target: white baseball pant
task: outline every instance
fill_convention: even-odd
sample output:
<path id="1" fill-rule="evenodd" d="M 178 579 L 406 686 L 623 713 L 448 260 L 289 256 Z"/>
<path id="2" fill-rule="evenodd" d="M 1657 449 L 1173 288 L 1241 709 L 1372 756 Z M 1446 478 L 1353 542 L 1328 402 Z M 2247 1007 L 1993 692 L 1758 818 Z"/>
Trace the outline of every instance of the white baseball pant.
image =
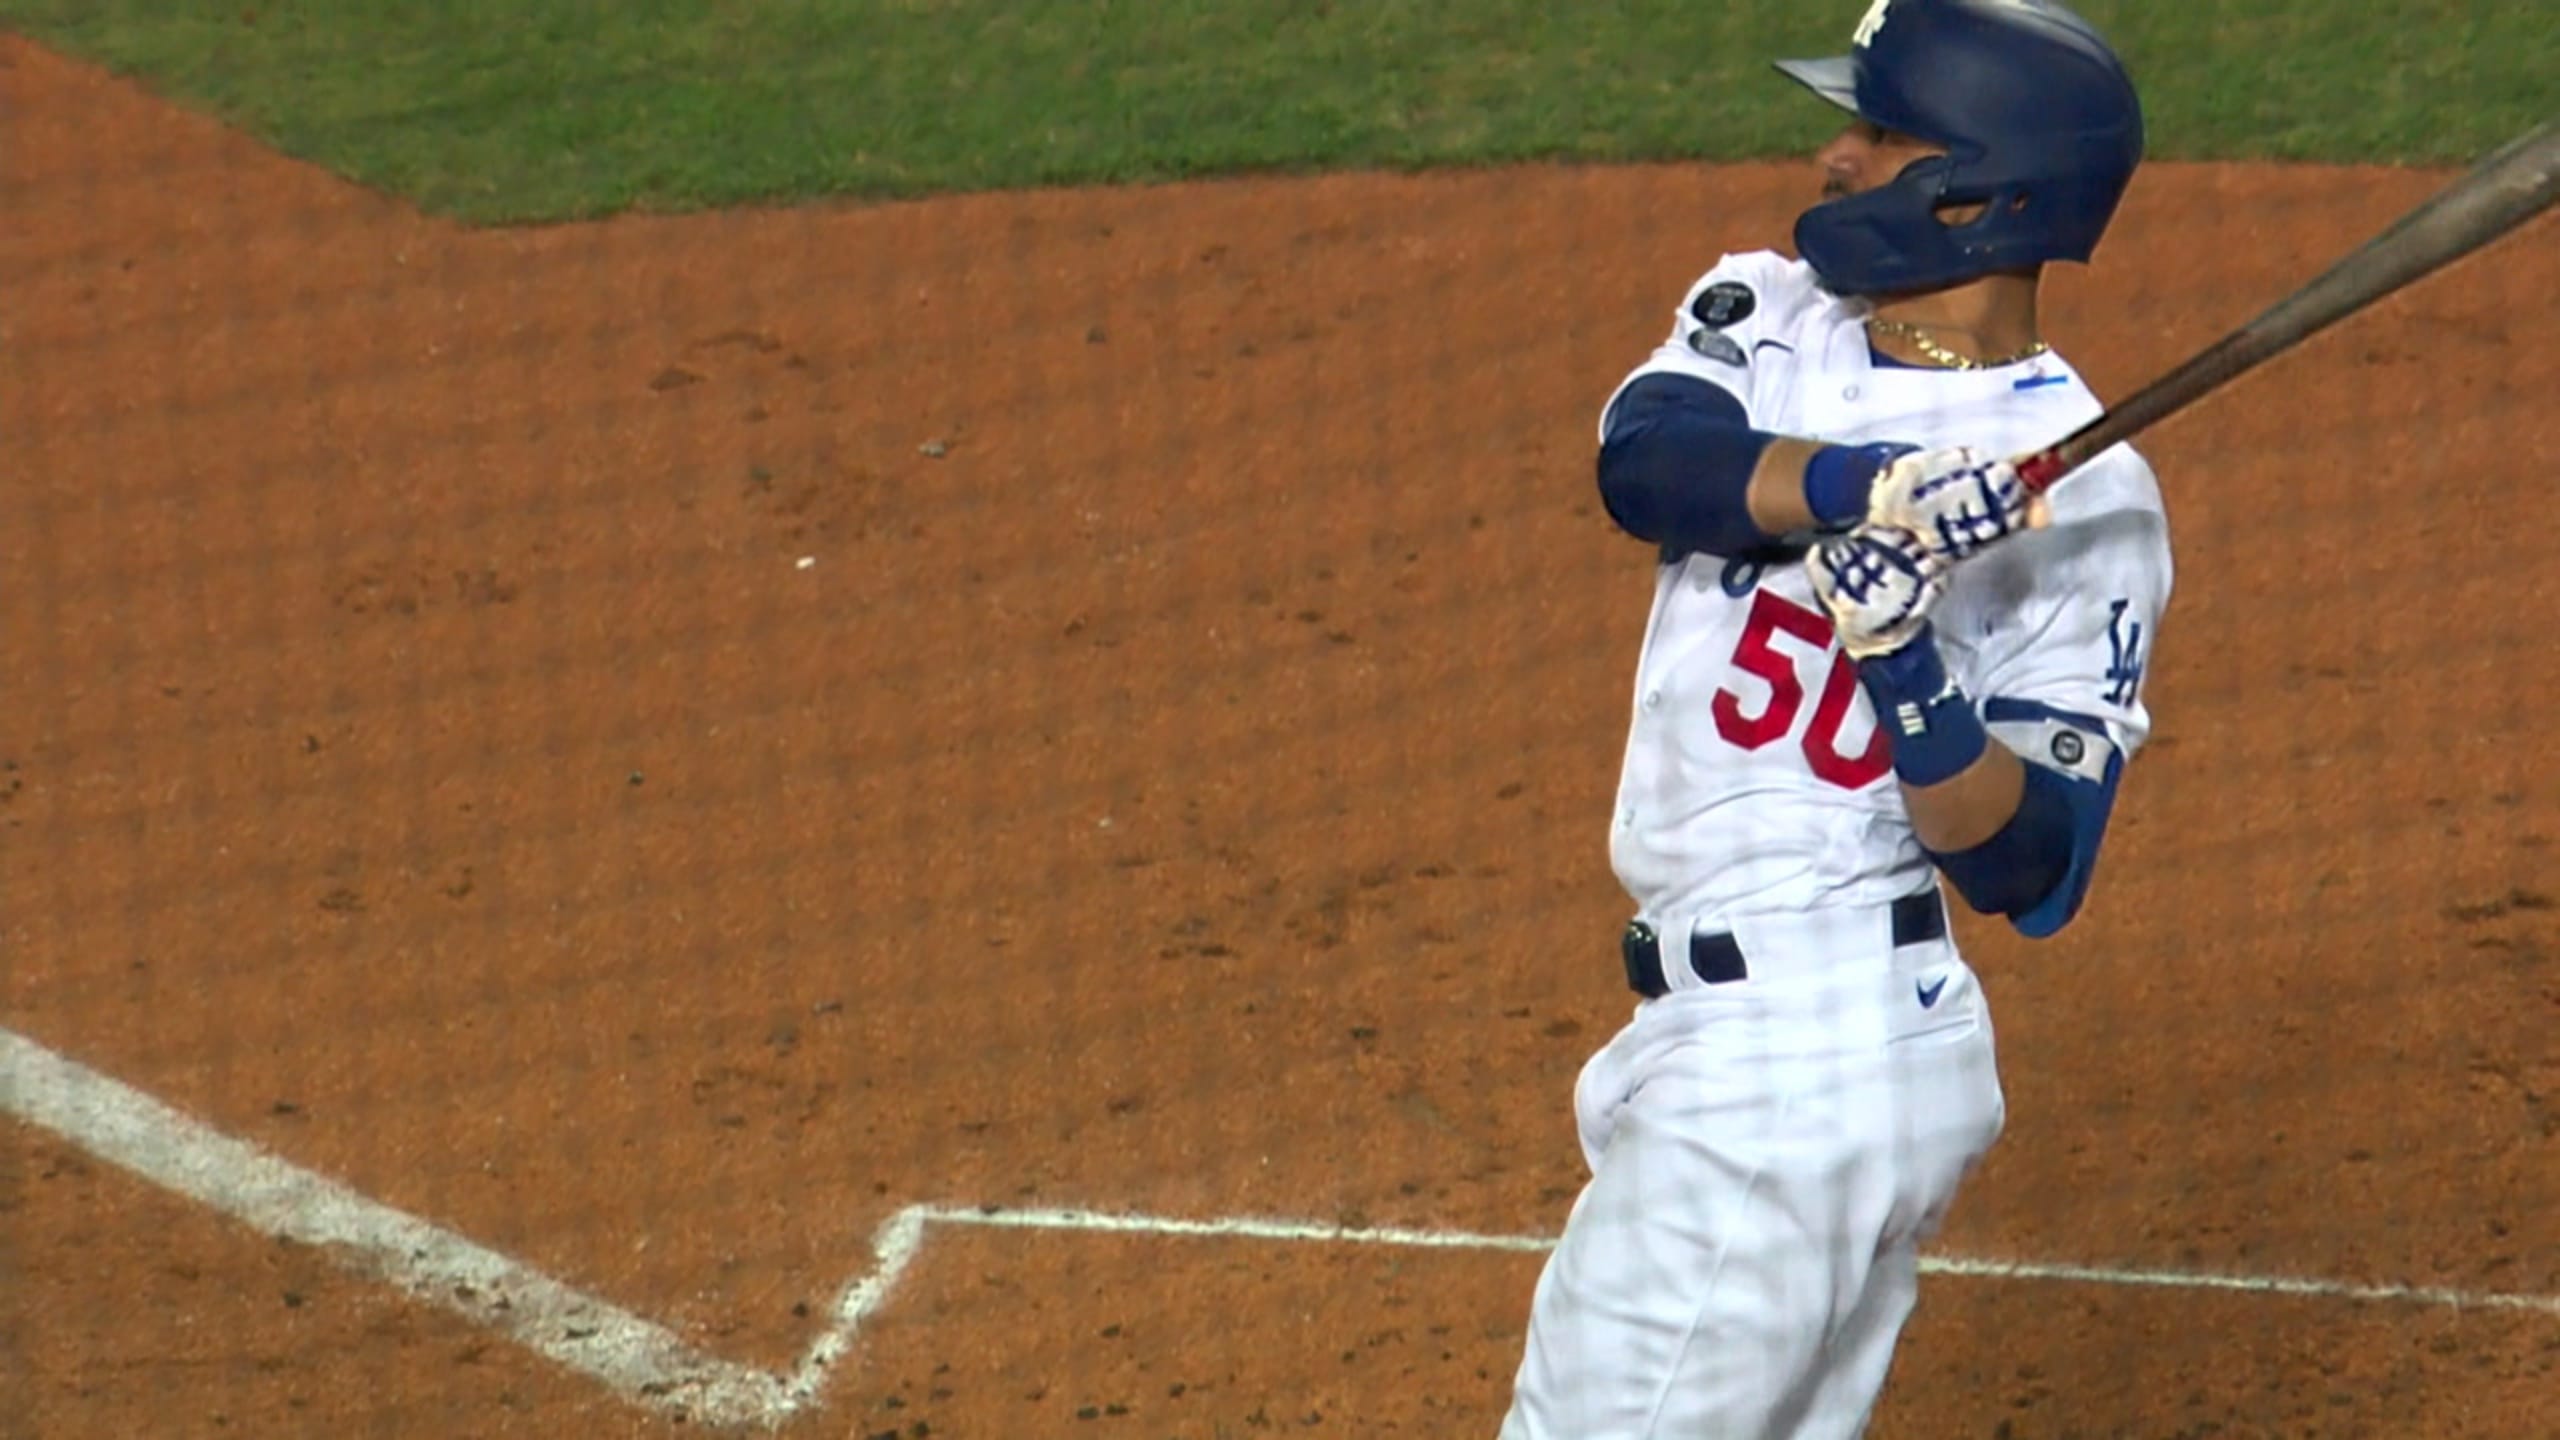
<path id="1" fill-rule="evenodd" d="M 1592 1173 L 1538 1282 L 1503 1440 L 1851 1440 L 1863 1432 L 1916 1295 L 1918 1245 L 1938 1228 L 1962 1181 L 1998 1137 L 2005 1115 L 1989 1014 L 1976 978 L 1948 938 L 1893 948 L 1882 908 L 1737 922 L 1751 977 L 1728 984 L 1685 988 L 1640 1005 L 1630 1023 L 1583 1067 L 1574 1096 L 1581 1142 Z"/>

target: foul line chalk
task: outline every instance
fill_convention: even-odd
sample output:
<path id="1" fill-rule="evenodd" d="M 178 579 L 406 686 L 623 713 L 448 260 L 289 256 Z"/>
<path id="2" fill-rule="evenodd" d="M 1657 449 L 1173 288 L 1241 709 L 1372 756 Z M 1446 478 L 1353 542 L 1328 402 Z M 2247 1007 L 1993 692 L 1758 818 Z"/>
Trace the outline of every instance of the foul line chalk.
<path id="1" fill-rule="evenodd" d="M 719 1427 L 775 1426 L 822 1403 L 829 1379 L 918 1257 L 931 1226 L 1065 1233 L 1522 1253 L 1551 1250 L 1553 1237 L 1393 1227 L 1356 1227 L 1266 1218 L 1184 1219 L 1092 1210 L 911 1205 L 894 1213 L 873 1234 L 874 1265 L 842 1286 L 823 1331 L 782 1375 L 712 1357 L 660 1325 L 508 1257 L 201 1124 L 150 1096 L 0 1026 L 0 1110 L 101 1159 L 268 1235 L 324 1248 L 344 1264 L 501 1335 L 639 1405 Z M 1923 1256 L 1922 1272 L 1946 1276 L 2532 1312 L 2560 1318 L 2560 1297 L 2300 1278 Z"/>
<path id="2" fill-rule="evenodd" d="M 2221 1291 L 2271 1296 L 2413 1303 L 2445 1308 L 2524 1310 L 2560 1317 L 2560 1297 L 2460 1290 L 2440 1287 L 2360 1284 L 2335 1280 L 2176 1270 L 2135 1269 L 1924 1255 L 1919 1262 L 1921 1273 L 1960 1277 L 2076 1283 L 2118 1287 Z M 932 1222 L 1006 1228 L 1382 1246 L 1542 1253 L 1553 1248 L 1554 1237 L 1454 1231 L 1330 1226 L 1317 1223 L 1247 1218 L 1192 1220 L 1066 1209 L 972 1209 L 937 1207 L 924 1210 Z"/>
<path id="3" fill-rule="evenodd" d="M 202 1124 L 133 1088 L 0 1027 L 0 1109 L 127 1171 L 271 1236 L 327 1249 L 342 1263 L 499 1334 L 632 1400 L 698 1414 L 707 1421 L 741 1421 L 775 1412 L 781 1389 L 773 1377 L 705 1355 L 660 1326 L 449 1231 L 399 1211 Z"/>
<path id="4" fill-rule="evenodd" d="M 1924 1256 L 1919 1263 L 1922 1273 L 1979 1278 L 2052 1281 L 2121 1287 L 2233 1292 L 2266 1296 L 2409 1303 L 2442 1308 L 2529 1311 L 2560 1317 L 2560 1296 L 2470 1291 L 2441 1287 L 2356 1283 L 2336 1280 L 2198 1271 L 2107 1268 L 2067 1264 Z"/>

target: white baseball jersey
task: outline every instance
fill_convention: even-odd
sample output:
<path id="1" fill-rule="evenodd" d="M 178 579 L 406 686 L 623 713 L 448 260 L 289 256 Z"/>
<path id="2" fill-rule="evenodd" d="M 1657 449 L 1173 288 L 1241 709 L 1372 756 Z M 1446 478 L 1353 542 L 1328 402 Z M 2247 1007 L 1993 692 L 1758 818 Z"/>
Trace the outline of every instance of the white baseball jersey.
<path id="1" fill-rule="evenodd" d="M 1576 1126 L 1592 1174 L 1540 1276 L 1503 1440 L 1661 1440 L 1668 1435 L 1843 1440 L 1862 1434 L 1918 1287 L 1918 1250 L 2005 1122 L 1987 999 L 1950 935 L 1898 937 L 1891 903 L 1932 885 L 1869 704 L 1797 557 L 1760 559 L 1695 555 L 1663 565 L 1640 658 L 1611 846 L 1616 872 L 1661 937 L 1670 994 L 1646 1002 L 1577 1077 Z M 1958 566 L 1934 615 L 1941 653 L 1995 736 L 2027 758 L 2107 785 L 2149 729 L 2138 681 L 2171 580 L 2166 524 L 2153 476 L 2138 455 L 2118 447 L 2053 491 L 2054 526 L 2011 537 Z M 1633 373 L 1687 375 L 1731 392 L 1757 429 L 1840 442 L 1893 441 L 2021 454 L 2061 439 L 2100 410 L 2075 373 L 2053 356 L 1972 372 L 1879 365 L 1868 352 L 1864 305 L 1821 290 L 1808 267 L 1765 252 L 1728 257 L 1689 290 L 1669 340 Z M 1695 929 L 1730 931 L 1749 967 L 1741 982 L 1684 984 L 1686 939 Z"/>
<path id="2" fill-rule="evenodd" d="M 1633 711 L 1611 834 L 1612 865 L 1642 914 L 1668 934 L 1742 915 L 1880 903 L 1926 887 L 1932 879 L 1892 778 L 1889 745 L 1798 559 L 1754 563 L 1699 554 L 1662 566 L 1635 677 Z M 2139 680 L 2172 577 L 2165 516 L 2152 470 L 2132 449 L 2116 446 L 2052 491 L 2053 527 L 2016 536 L 1957 569 L 1934 618 L 1942 656 L 1995 735 L 2030 760 L 2104 782 L 2149 733 Z M 2098 414 L 2102 406 L 2058 355 L 1969 372 L 1879 364 L 1869 354 L 1864 304 L 1822 290 L 1809 267 L 1768 251 L 1728 256 L 1689 289 L 1670 337 L 1626 378 L 1665 373 L 1694 377 L 1730 391 L 1760 430 L 1842 443 L 1967 444 L 2008 456 L 2052 444 Z"/>

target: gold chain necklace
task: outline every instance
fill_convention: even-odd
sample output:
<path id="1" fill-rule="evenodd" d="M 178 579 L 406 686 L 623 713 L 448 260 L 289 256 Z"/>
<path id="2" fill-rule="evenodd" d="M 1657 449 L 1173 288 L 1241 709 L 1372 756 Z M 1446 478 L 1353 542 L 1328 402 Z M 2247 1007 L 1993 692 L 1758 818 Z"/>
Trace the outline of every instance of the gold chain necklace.
<path id="1" fill-rule="evenodd" d="M 1871 331 L 1889 334 L 1905 339 L 1931 361 L 1945 368 L 1967 370 L 1994 368 L 2016 363 L 2047 353 L 2050 346 L 2040 341 L 2010 355 L 1977 359 L 1962 355 L 1938 343 L 1919 327 L 1905 322 L 1871 317 L 1867 322 Z"/>

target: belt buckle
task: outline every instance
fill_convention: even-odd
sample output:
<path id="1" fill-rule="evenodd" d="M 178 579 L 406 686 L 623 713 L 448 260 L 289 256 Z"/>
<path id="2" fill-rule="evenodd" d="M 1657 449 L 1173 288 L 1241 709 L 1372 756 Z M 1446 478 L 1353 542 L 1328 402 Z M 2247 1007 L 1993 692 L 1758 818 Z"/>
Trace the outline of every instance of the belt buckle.
<path id="1" fill-rule="evenodd" d="M 1659 953 L 1659 935 L 1648 922 L 1640 919 L 1631 919 L 1622 933 L 1622 953 L 1631 958 L 1645 947 L 1653 947 Z"/>
<path id="2" fill-rule="evenodd" d="M 1664 984 L 1658 935 L 1650 924 L 1640 919 L 1631 919 L 1622 932 L 1621 941 L 1622 960 L 1630 988 L 1642 993 Z M 1647 966 L 1644 957 L 1648 949 L 1653 953 L 1653 963 Z"/>

